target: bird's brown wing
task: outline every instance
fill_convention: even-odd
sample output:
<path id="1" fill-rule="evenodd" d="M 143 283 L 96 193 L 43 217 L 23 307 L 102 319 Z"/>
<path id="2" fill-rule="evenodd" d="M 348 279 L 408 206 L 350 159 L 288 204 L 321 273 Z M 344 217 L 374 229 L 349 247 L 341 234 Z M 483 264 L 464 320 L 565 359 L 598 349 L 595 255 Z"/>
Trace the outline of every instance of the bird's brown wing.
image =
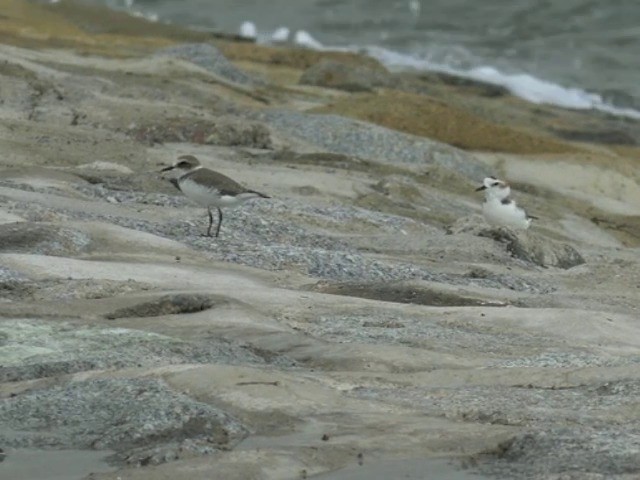
<path id="1" fill-rule="evenodd" d="M 189 179 L 196 182 L 209 185 L 211 189 L 218 190 L 223 195 L 237 195 L 248 191 L 247 189 L 232 179 L 218 172 L 204 168 L 200 168 L 184 175 L 180 180 L 184 180 Z"/>
<path id="2" fill-rule="evenodd" d="M 247 190 L 247 192 L 255 194 L 263 198 L 267 198 L 267 199 L 271 198 L 270 196 L 260 192 L 253 190 Z"/>

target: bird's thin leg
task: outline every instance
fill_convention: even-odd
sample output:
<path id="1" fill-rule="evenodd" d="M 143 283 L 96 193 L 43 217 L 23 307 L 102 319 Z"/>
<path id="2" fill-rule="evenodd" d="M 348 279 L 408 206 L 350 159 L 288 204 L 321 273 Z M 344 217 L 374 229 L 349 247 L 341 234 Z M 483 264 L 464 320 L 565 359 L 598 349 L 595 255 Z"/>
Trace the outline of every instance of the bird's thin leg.
<path id="1" fill-rule="evenodd" d="M 220 230 L 223 217 L 223 215 L 221 209 L 218 207 L 217 207 L 219 215 L 219 220 L 216 231 L 215 237 L 218 237 Z"/>
<path id="2" fill-rule="evenodd" d="M 213 216 L 211 211 L 209 207 L 208 209 L 209 225 L 207 231 L 207 236 L 211 237 L 211 230 L 213 222 Z"/>

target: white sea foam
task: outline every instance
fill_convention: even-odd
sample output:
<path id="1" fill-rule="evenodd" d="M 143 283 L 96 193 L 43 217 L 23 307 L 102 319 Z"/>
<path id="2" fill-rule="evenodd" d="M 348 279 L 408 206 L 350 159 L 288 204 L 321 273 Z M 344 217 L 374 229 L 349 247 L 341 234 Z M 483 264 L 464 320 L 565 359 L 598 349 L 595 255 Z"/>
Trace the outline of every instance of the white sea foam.
<path id="1" fill-rule="evenodd" d="M 278 27 L 270 36 L 270 40 L 273 42 L 284 42 L 288 41 L 290 34 L 290 29 L 286 27 Z"/>
<path id="2" fill-rule="evenodd" d="M 143 18 L 146 20 L 153 22 L 159 22 L 159 14 L 148 11 L 144 11 L 140 10 L 134 8 L 134 0 L 124 0 L 124 6 L 128 14 L 132 16 L 132 17 Z"/>
<path id="3" fill-rule="evenodd" d="M 158 22 L 159 20 L 159 15 L 155 13 L 145 12 L 140 11 L 136 10 L 131 10 L 128 12 L 131 16 L 135 17 L 142 18 L 151 22 Z"/>
<path id="4" fill-rule="evenodd" d="M 399 70 L 408 68 L 418 70 L 441 72 L 505 87 L 514 95 L 536 104 L 548 104 L 570 109 L 593 109 L 619 116 L 640 119 L 640 111 L 630 108 L 617 107 L 606 102 L 601 95 L 573 87 L 565 87 L 547 80 L 541 79 L 527 73 L 513 74 L 504 73 L 491 66 L 484 66 L 464 69 L 396 52 L 377 46 L 370 46 L 358 50 L 363 50 L 369 55 L 377 59 L 389 68 Z"/>
<path id="5" fill-rule="evenodd" d="M 408 4 L 409 9 L 413 16 L 417 17 L 420 15 L 421 7 L 421 3 L 417 0 L 410 0 Z"/>
<path id="6" fill-rule="evenodd" d="M 324 49 L 324 46 L 307 32 L 303 30 L 300 30 L 295 33 L 294 39 L 294 43 L 298 45 L 313 49 L 321 50 Z"/>
<path id="7" fill-rule="evenodd" d="M 606 102 L 601 95 L 574 87 L 566 87 L 534 76 L 527 73 L 512 74 L 503 72 L 492 66 L 483 66 L 464 69 L 413 55 L 397 52 L 378 46 L 325 46 L 303 29 L 295 33 L 293 40 L 296 44 L 317 50 L 363 52 L 378 60 L 390 69 L 397 70 L 413 69 L 417 70 L 441 72 L 465 78 L 469 78 L 504 87 L 514 95 L 535 104 L 548 104 L 570 109 L 594 109 L 618 116 L 640 119 L 640 111 L 630 108 L 617 107 Z M 286 41 L 291 33 L 287 27 L 281 27 L 274 32 L 262 35 L 258 32 L 257 37 L 259 43 L 270 43 Z"/>
<path id="8" fill-rule="evenodd" d="M 255 23 L 248 21 L 246 21 L 241 24 L 239 31 L 239 34 L 241 37 L 253 39 L 257 38 L 257 29 Z"/>
<path id="9" fill-rule="evenodd" d="M 595 109 L 618 115 L 640 119 L 640 112 L 629 108 L 622 108 L 607 104 L 599 94 L 591 93 L 579 88 L 564 87 L 549 81 L 537 78 L 528 74 L 505 74 L 490 66 L 485 66 L 472 69 L 467 72 L 459 72 L 471 78 L 506 87 L 511 93 L 532 103 L 541 104 L 550 104 L 570 109 Z"/>

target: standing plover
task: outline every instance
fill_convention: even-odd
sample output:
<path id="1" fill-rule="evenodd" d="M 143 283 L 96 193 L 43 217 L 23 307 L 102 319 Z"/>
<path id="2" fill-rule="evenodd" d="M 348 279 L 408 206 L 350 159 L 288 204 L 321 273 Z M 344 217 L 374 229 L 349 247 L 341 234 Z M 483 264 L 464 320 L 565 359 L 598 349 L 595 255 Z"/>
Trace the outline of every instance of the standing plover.
<path id="1" fill-rule="evenodd" d="M 529 228 L 532 219 L 537 219 L 537 217 L 529 216 L 523 209 L 518 207 L 513 199 L 510 198 L 511 190 L 509 184 L 492 176 L 486 177 L 483 181 L 483 185 L 476 189 L 476 191 L 485 191 L 485 200 L 483 204 L 483 213 L 484 217 L 489 224 L 521 230 Z"/>
<path id="2" fill-rule="evenodd" d="M 177 173 L 169 180 L 190 200 L 207 208 L 209 219 L 209 224 L 206 235 L 210 237 L 213 223 L 212 206 L 217 208 L 219 218 L 215 234 L 218 238 L 223 217 L 221 207 L 234 207 L 241 204 L 250 199 L 259 197 L 266 198 L 271 197 L 256 191 L 247 189 L 225 175 L 203 167 L 197 158 L 191 155 L 179 156 L 175 164 L 161 170 L 164 172 L 173 170 Z"/>

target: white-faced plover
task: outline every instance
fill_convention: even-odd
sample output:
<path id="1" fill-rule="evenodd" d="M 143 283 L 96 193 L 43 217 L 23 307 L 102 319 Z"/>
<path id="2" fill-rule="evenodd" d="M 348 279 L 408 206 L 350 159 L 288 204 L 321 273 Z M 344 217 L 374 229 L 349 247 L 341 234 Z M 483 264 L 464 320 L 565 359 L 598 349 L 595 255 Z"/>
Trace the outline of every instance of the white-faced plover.
<path id="1" fill-rule="evenodd" d="M 521 208 L 519 208 L 514 200 L 510 198 L 511 189 L 508 183 L 492 176 L 486 177 L 483 181 L 483 185 L 476 189 L 476 191 L 485 191 L 485 200 L 483 204 L 483 214 L 486 221 L 491 225 L 508 227 L 513 229 L 520 230 L 528 229 L 532 219 L 538 218 L 529 215 Z"/>
<path id="2" fill-rule="evenodd" d="M 175 172 L 169 179 L 185 196 L 194 202 L 207 208 L 209 219 L 209 224 L 206 235 L 210 237 L 213 223 L 212 207 L 217 208 L 219 219 L 214 237 L 218 237 L 223 217 L 221 207 L 235 207 L 250 199 L 259 197 L 266 198 L 271 198 L 263 193 L 245 188 L 232 179 L 218 172 L 203 167 L 197 158 L 191 155 L 185 155 L 179 157 L 175 164 L 161 170 L 164 172 L 171 171 Z"/>

